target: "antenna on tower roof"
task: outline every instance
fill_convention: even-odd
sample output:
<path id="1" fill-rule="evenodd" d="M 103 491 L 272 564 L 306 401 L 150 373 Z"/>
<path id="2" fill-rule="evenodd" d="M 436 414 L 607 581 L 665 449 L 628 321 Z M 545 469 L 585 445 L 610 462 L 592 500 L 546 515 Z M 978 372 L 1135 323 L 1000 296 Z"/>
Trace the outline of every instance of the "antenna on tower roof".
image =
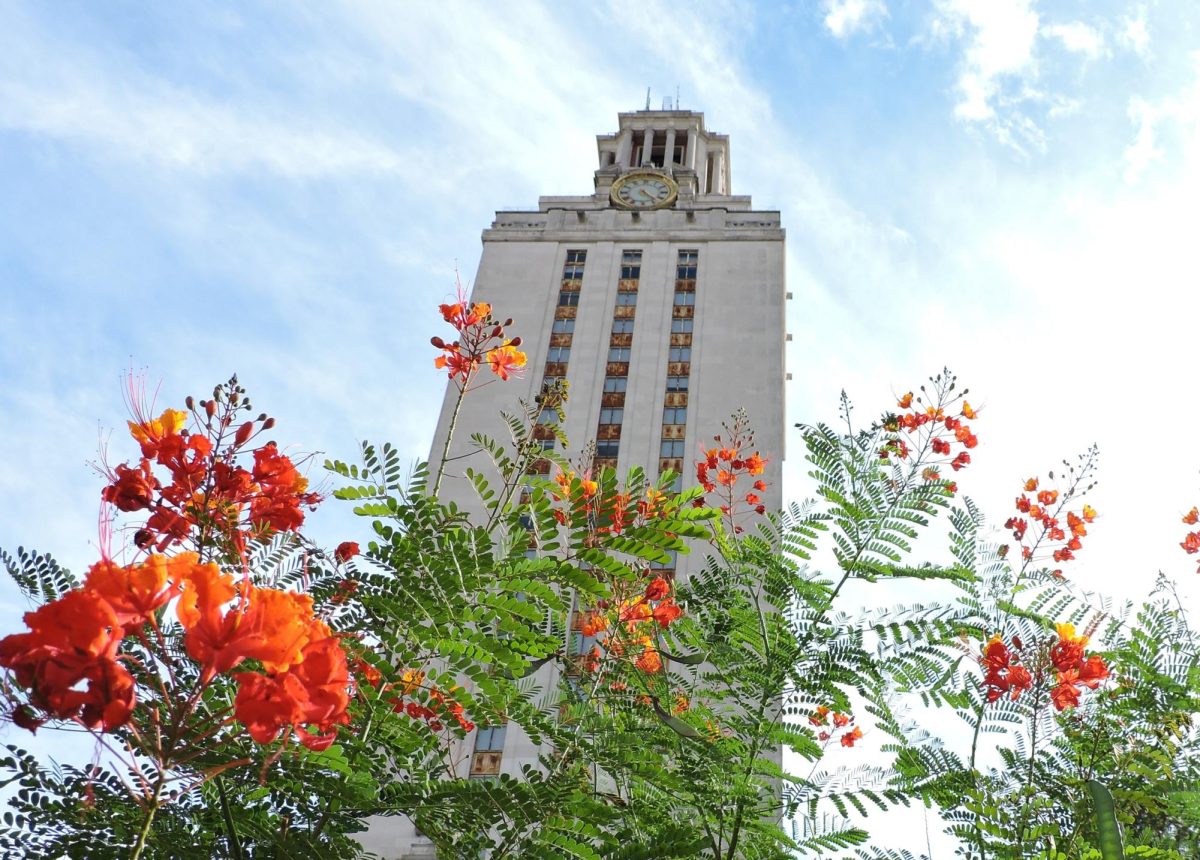
<path id="1" fill-rule="evenodd" d="M 675 105 L 675 110 L 681 110 L 680 100 L 679 95 L 679 87 L 678 83 L 676 88 Z"/>
<path id="2" fill-rule="evenodd" d="M 651 102 L 651 88 L 648 86 L 647 90 L 645 106 L 645 110 L 649 111 Z"/>

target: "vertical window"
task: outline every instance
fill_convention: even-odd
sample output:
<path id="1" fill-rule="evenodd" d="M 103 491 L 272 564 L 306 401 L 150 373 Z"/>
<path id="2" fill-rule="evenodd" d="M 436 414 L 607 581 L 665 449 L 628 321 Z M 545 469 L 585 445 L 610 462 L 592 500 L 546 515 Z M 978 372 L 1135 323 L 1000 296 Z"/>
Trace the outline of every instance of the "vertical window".
<path id="1" fill-rule="evenodd" d="M 674 306 L 695 306 L 695 293 L 691 292 L 676 292 L 674 295 Z M 578 297 L 576 296 L 575 304 L 578 304 Z M 560 305 L 562 303 L 560 298 Z"/>
<path id="2" fill-rule="evenodd" d="M 681 425 L 686 423 L 686 407 L 667 407 L 664 409 L 663 424 L 672 425 Z"/>
<path id="3" fill-rule="evenodd" d="M 560 306 L 578 306 L 580 297 L 579 291 L 560 291 L 559 295 L 558 304 Z"/>
<path id="4" fill-rule="evenodd" d="M 668 393 L 686 393 L 688 390 L 689 376 L 667 376 L 667 382 L 666 389 Z"/>
<path id="5" fill-rule="evenodd" d="M 603 393 L 622 393 L 626 391 L 627 387 L 628 378 L 623 376 L 609 376 L 605 378 L 603 385 Z"/>
<path id="6" fill-rule="evenodd" d="M 563 279 L 568 280 L 576 280 L 582 278 L 586 256 L 586 250 L 568 250 L 563 271 Z"/>
<path id="7" fill-rule="evenodd" d="M 635 320 L 627 318 L 621 318 L 619 319 L 614 319 L 612 327 L 612 334 L 632 334 Z"/>
<path id="8" fill-rule="evenodd" d="M 616 304 L 618 306 L 635 306 L 637 302 L 637 292 L 631 291 L 621 291 L 617 293 Z"/>
<path id="9" fill-rule="evenodd" d="M 640 269 L 642 254 L 642 250 L 625 250 L 622 254 L 622 261 L 620 278 L 623 280 L 640 278 Z"/>
<path id="10" fill-rule="evenodd" d="M 631 353 L 631 349 L 627 347 L 610 347 L 607 361 L 614 362 L 626 363 L 630 361 Z"/>
<path id="11" fill-rule="evenodd" d="M 691 347 L 670 347 L 669 352 L 668 361 L 673 363 L 676 362 L 690 362 L 691 356 Z"/>
<path id="12" fill-rule="evenodd" d="M 550 347 L 548 351 L 547 361 L 557 363 L 565 363 L 569 361 L 570 355 L 570 347 L 561 346 L 559 347 Z"/>
<path id="13" fill-rule="evenodd" d="M 601 424 L 621 424 L 623 421 L 623 408 L 606 408 L 601 408 L 599 422 Z"/>
<path id="14" fill-rule="evenodd" d="M 569 334 L 574 333 L 575 321 L 572 317 L 568 319 L 555 319 L 552 324 L 552 334 Z"/>
<path id="15" fill-rule="evenodd" d="M 478 728 L 475 743 L 475 751 L 503 751 L 506 735 L 507 723 L 494 726 L 483 726 Z"/>
<path id="16" fill-rule="evenodd" d="M 677 272 L 676 278 L 682 280 L 692 280 L 696 278 L 697 273 L 698 255 L 698 251 L 694 250 L 680 250 L 678 254 Z"/>
<path id="17" fill-rule="evenodd" d="M 661 440 L 660 455 L 663 458 L 682 458 L 684 454 L 685 446 L 684 440 L 677 439 L 671 440 Z"/>
<path id="18" fill-rule="evenodd" d="M 673 318 L 671 322 L 671 333 L 693 333 L 694 320 L 691 318 Z"/>
<path id="19" fill-rule="evenodd" d="M 610 440 L 601 440 L 596 443 L 596 456 L 600 458 L 611 459 L 617 458 L 619 451 L 619 442 Z"/>

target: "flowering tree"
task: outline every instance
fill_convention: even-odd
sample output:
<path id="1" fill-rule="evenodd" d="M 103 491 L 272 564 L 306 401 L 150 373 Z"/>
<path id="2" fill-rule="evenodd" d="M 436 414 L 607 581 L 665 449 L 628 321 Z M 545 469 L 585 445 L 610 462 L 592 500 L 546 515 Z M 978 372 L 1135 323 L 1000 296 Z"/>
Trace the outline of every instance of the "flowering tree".
<path id="1" fill-rule="evenodd" d="M 360 464 L 326 463 L 370 530 L 328 552 L 298 533 L 319 497 L 276 443 L 263 438 L 275 422 L 252 411 L 236 377 L 205 399 L 157 415 L 133 392 L 135 459 L 105 471 L 102 556 L 78 581 L 46 556 L 22 551 L 0 559 L 36 607 L 0 645 L 7 716 L 30 732 L 64 728 L 94 735 L 98 755 L 84 767 L 49 768 L 13 745 L 0 765 L 15 790 L 0 835 L 5 852 L 48 857 L 356 856 L 355 835 L 370 817 L 408 816 L 448 857 L 764 857 L 805 856 L 912 857 L 912 846 L 868 847 L 867 811 L 917 801 L 939 807 L 967 858 L 1092 857 L 1118 843 L 1117 818 L 1136 857 L 1196 855 L 1200 646 L 1165 579 L 1140 611 L 1114 609 L 1074 587 L 1062 570 L 1081 550 L 1098 514 L 1082 501 L 1095 464 L 1091 453 L 1057 485 L 1052 478 L 1025 481 L 1004 546 L 984 535 L 982 516 L 954 481 L 975 455 L 978 416 L 947 372 L 862 428 L 843 397 L 844 432 L 821 424 L 801 428 L 816 496 L 775 516 L 762 506 L 767 458 L 740 414 L 697 456 L 695 488 L 676 494 L 673 477 L 593 468 L 588 446 L 574 463 L 544 450 L 538 438 L 559 432 L 567 391 L 551 386 L 507 416 L 508 440 L 471 437 L 491 468 L 465 472 L 480 499 L 474 516 L 439 498 L 445 465 L 407 475 L 394 447 L 364 444 Z M 487 306 L 463 298 L 440 309 L 455 339 L 435 339 L 437 363 L 458 390 L 452 433 L 464 396 L 519 372 L 526 359 Z M 465 775 L 475 731 L 500 727 L 525 733 L 542 751 L 536 767 L 482 781 Z M 924 603 L 846 614 L 848 596 L 892 579 L 923 590 Z M 935 516 L 948 515 L 951 552 L 944 563 L 913 564 L 907 556 Z M 949 708 L 968 730 L 942 738 L 926 729 L 931 709 Z M 704 554 L 686 582 L 665 573 L 675 552 Z M 882 740 L 883 760 L 864 761 L 861 743 Z"/>

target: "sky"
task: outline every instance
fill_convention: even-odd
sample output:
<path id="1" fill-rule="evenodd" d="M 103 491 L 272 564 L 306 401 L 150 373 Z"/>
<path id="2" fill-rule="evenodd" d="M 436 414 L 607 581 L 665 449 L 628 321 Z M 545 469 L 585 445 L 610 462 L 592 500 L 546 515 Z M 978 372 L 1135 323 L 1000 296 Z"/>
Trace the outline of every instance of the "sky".
<path id="1" fill-rule="evenodd" d="M 361 440 L 392 441 L 411 460 L 426 458 L 445 381 L 433 370 L 429 335 L 444 334 L 435 306 L 453 294 L 456 268 L 469 282 L 480 256 L 480 234 L 498 209 L 535 209 L 539 194 L 590 194 L 596 135 L 616 130 L 616 114 L 673 96 L 731 139 L 733 190 L 781 214 L 788 234 L 788 422 L 835 421 L 838 391 L 847 390 L 866 418 L 947 365 L 971 391 L 981 443 L 959 485 L 1001 524 L 1021 483 L 1098 443 L 1101 480 L 1088 500 L 1101 514 L 1069 575 L 1081 587 L 1140 600 L 1160 569 L 1177 578 L 1191 606 L 1200 594 L 1194 560 L 1181 551 L 1181 514 L 1200 501 L 1200 402 L 1185 389 L 1197 363 L 1193 330 L 1200 313 L 1196 252 L 1200 214 L 1200 10 L 1188 3 L 1006 0 L 809 0 L 805 2 L 358 3 L 0 3 L 0 548 L 37 547 L 78 572 L 97 559 L 100 448 L 116 463 L 135 453 L 124 429 L 123 378 L 143 373 L 165 408 L 237 374 L 293 454 L 314 453 L 313 481 L 325 456 L 352 460 Z M 311 519 L 313 536 L 331 543 L 367 532 L 334 501 Z M 785 467 L 785 498 L 809 493 L 796 430 Z M 0 622 L 15 630 L 24 599 L 0 585 Z"/>

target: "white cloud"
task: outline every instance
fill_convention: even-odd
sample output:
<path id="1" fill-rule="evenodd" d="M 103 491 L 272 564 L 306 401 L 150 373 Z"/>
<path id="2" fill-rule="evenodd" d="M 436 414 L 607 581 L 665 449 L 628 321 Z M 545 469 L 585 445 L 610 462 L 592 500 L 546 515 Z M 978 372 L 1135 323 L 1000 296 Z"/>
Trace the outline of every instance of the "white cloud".
<path id="1" fill-rule="evenodd" d="M 1001 83 L 1006 77 L 1018 78 L 1036 73 L 1034 47 L 1040 19 L 1031 7 L 1030 0 L 989 0 L 983 3 L 972 0 L 938 0 L 935 6 L 934 33 L 956 35 L 966 40 L 963 62 L 958 82 L 959 100 L 955 108 L 956 116 L 969 121 L 991 121 L 997 119 L 996 101 L 1001 92 Z"/>
<path id="2" fill-rule="evenodd" d="M 1178 149 L 1184 153 L 1193 153 L 1200 142 L 1200 51 L 1191 54 L 1194 79 L 1180 92 L 1152 101 L 1136 97 L 1130 100 L 1128 114 L 1136 129 L 1134 139 L 1124 152 L 1125 180 L 1130 183 L 1137 183 L 1151 165 L 1165 160 L 1166 152 L 1162 138 L 1173 136 L 1178 137 Z"/>
<path id="3" fill-rule="evenodd" d="M 1068 22 L 1070 23 L 1047 25 L 1041 28 L 1041 35 L 1046 38 L 1059 40 L 1066 50 L 1086 56 L 1090 60 L 1095 60 L 1107 54 L 1107 48 L 1103 34 L 1096 29 L 1082 22 Z"/>
<path id="4" fill-rule="evenodd" d="M 1150 55 L 1150 36 L 1147 25 L 1147 11 L 1145 5 L 1139 5 L 1135 16 L 1128 16 L 1122 19 L 1122 28 L 1118 35 L 1118 41 L 1122 46 L 1147 59 Z"/>
<path id="5" fill-rule="evenodd" d="M 824 0 L 823 5 L 825 12 L 824 23 L 828 30 L 837 38 L 844 39 L 858 32 L 870 31 L 879 25 L 889 14 L 884 0 Z"/>

